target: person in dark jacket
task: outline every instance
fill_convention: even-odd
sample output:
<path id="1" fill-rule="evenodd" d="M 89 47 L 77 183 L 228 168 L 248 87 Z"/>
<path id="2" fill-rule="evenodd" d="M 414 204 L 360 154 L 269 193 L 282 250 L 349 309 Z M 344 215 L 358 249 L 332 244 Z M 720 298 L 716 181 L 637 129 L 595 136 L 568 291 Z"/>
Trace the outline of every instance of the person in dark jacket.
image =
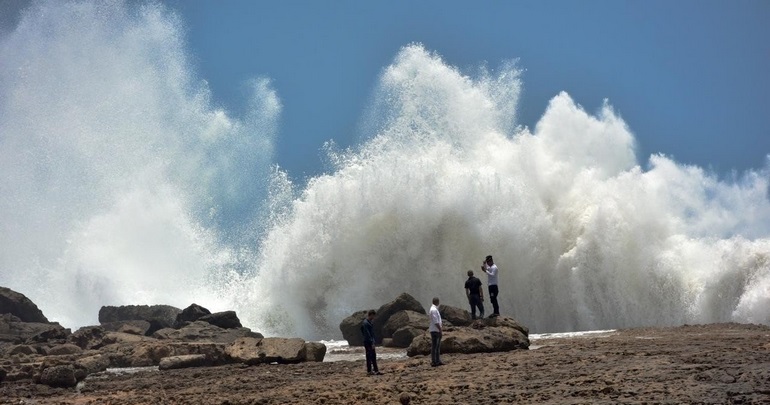
<path id="1" fill-rule="evenodd" d="M 366 355 L 366 359 L 367 375 L 383 375 L 378 369 L 376 360 L 375 343 L 373 324 L 373 320 L 376 314 L 375 310 L 369 310 L 366 317 L 362 323 L 361 329 L 363 336 L 364 344 Z"/>
<path id="2" fill-rule="evenodd" d="M 483 293 L 482 283 L 479 279 L 475 277 L 472 269 L 467 271 L 468 278 L 465 284 L 466 295 L 469 301 L 471 308 L 472 319 L 476 320 L 476 310 L 478 307 L 480 314 L 480 318 L 484 318 Z"/>

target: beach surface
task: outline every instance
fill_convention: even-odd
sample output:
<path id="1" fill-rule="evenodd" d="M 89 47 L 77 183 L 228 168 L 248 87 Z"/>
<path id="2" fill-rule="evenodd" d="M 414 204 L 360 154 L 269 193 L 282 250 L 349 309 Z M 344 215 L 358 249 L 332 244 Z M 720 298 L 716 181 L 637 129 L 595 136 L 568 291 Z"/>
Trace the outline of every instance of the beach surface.
<path id="1" fill-rule="evenodd" d="M 532 349 L 498 353 L 442 355 L 445 366 L 431 367 L 427 357 L 401 358 L 390 356 L 379 361 L 381 376 L 366 376 L 364 360 L 257 366 L 233 365 L 160 371 L 155 368 L 141 369 L 130 372 L 106 372 L 90 376 L 75 389 L 58 389 L 26 381 L 0 383 L 0 404 L 378 404 L 398 404 L 401 398 L 408 397 L 411 404 L 478 404 L 511 403 L 566 404 L 611 403 L 664 403 L 751 404 L 770 403 L 770 327 L 730 323 L 659 328 L 639 328 L 568 337 L 544 335 L 532 341 Z"/>

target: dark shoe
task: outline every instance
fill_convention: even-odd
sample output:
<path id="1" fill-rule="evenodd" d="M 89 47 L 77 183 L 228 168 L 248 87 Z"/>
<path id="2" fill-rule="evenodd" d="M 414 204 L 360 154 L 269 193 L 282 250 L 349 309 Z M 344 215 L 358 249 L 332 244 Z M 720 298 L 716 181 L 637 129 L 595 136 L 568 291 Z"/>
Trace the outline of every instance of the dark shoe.
<path id="1" fill-rule="evenodd" d="M 374 375 L 375 375 L 375 373 L 371 371 L 369 371 L 368 370 L 367 375 L 371 375 L 369 376 Z"/>
<path id="2" fill-rule="evenodd" d="M 383 375 L 383 373 L 379 371 L 377 371 L 372 374 L 376 375 Z"/>

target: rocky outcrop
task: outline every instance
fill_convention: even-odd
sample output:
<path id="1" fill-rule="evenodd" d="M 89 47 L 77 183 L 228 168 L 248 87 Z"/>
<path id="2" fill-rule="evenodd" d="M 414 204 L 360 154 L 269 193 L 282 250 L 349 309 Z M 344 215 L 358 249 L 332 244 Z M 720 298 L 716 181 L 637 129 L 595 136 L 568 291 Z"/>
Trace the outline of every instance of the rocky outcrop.
<path id="1" fill-rule="evenodd" d="M 382 344 L 383 339 L 389 339 L 396 330 L 403 326 L 393 322 L 386 330 L 386 326 L 391 318 L 396 314 L 403 311 L 410 311 L 417 314 L 426 315 L 424 307 L 413 297 L 407 293 L 403 293 L 392 301 L 383 305 L 377 310 L 377 314 L 374 320 L 374 329 L 375 339 L 378 344 Z M 368 310 L 362 310 L 354 313 L 341 321 L 340 327 L 343 337 L 347 341 L 350 346 L 363 346 L 363 338 L 361 330 L 361 324 L 367 314 Z M 409 316 L 406 321 L 401 320 L 398 322 L 420 322 L 413 316 Z"/>
<path id="2" fill-rule="evenodd" d="M 202 316 L 197 321 L 201 321 L 226 329 L 239 328 L 243 327 L 239 319 L 236 315 L 235 311 L 224 311 Z"/>
<path id="3" fill-rule="evenodd" d="M 363 346 L 363 338 L 361 330 L 362 321 L 367 315 L 368 310 L 360 310 L 342 320 L 339 327 L 344 339 L 348 342 L 349 346 Z"/>
<path id="4" fill-rule="evenodd" d="M 409 347 L 414 339 L 415 338 L 424 334 L 427 329 L 410 327 L 411 326 L 406 326 L 397 330 L 393 335 L 391 339 L 391 346 L 394 347 L 405 348 Z"/>
<path id="5" fill-rule="evenodd" d="M 507 351 L 519 349 L 529 349 L 529 339 L 520 326 L 515 320 L 505 317 L 499 317 L 490 319 L 478 320 L 468 327 L 452 327 L 444 328 L 441 349 L 441 353 L 474 353 Z M 417 355 L 426 355 L 430 353 L 431 343 L 430 335 L 426 332 L 414 339 L 407 350 L 407 355 L 411 357 Z"/>
<path id="6" fill-rule="evenodd" d="M 239 327 L 237 328 L 226 329 L 216 326 L 204 321 L 199 320 L 188 324 L 184 327 L 180 329 L 165 328 L 155 332 L 152 337 L 163 340 L 198 341 L 208 341 L 220 343 L 231 343 L 237 339 L 243 337 L 264 337 L 260 334 L 252 331 L 248 328 Z"/>
<path id="7" fill-rule="evenodd" d="M 11 314 L 18 318 L 23 322 L 44 323 L 50 322 L 43 314 L 41 310 L 30 300 L 24 295 L 5 287 L 0 287 L 0 314 Z"/>
<path id="8" fill-rule="evenodd" d="M 206 315 L 210 315 L 211 313 L 209 310 L 197 304 L 193 303 L 178 314 L 175 320 L 173 327 L 177 329 L 181 328 L 191 323 L 196 321 L 200 318 Z"/>
<path id="9" fill-rule="evenodd" d="M 269 363 L 277 363 L 281 364 L 302 362 L 306 360 L 306 343 L 303 339 L 295 338 L 241 338 L 226 347 L 225 351 L 228 357 L 234 361 L 251 365 Z"/>
<path id="10" fill-rule="evenodd" d="M 406 327 L 422 330 L 427 330 L 429 325 L 429 320 L 428 315 L 410 310 L 403 310 L 405 311 L 400 311 L 391 316 L 383 327 L 383 335 L 386 337 L 392 337 L 397 330 Z"/>
<path id="11" fill-rule="evenodd" d="M 65 338 L 69 335 L 70 331 L 55 323 L 24 322 L 17 316 L 10 314 L 2 314 L 0 317 L 0 342 L 19 343 L 30 341 L 30 343 L 40 343 Z"/>
<path id="12" fill-rule="evenodd" d="M 184 311 L 165 305 L 132 305 L 120 307 L 102 307 L 99 314 L 101 325 L 83 327 L 73 333 L 55 323 L 25 322 L 17 316 L 10 313 L 0 315 L 0 380 L 10 381 L 31 380 L 55 387 L 71 387 L 91 374 L 103 371 L 110 367 L 133 367 L 156 366 L 161 370 L 228 364 L 242 359 L 249 364 L 266 363 L 294 363 L 306 361 L 322 362 L 326 352 L 326 345 L 297 338 L 267 338 L 242 326 L 234 310 L 213 313 L 194 303 Z M 241 339 L 253 339 L 250 344 L 233 345 Z M 239 347 L 244 354 L 239 357 L 238 352 Z"/>
<path id="13" fill-rule="evenodd" d="M 182 311 L 175 307 L 167 305 L 127 305 L 123 306 L 105 306 L 101 307 L 98 316 L 100 324 L 124 321 L 143 320 L 150 323 L 150 328 L 146 333 L 151 334 L 160 329 L 164 328 L 173 327 L 177 317 Z"/>
<path id="14" fill-rule="evenodd" d="M 407 293 L 402 293 L 392 301 L 383 305 L 378 309 L 374 324 L 375 340 L 379 343 L 381 343 L 382 339 L 391 336 L 386 336 L 383 332 L 384 327 L 387 323 L 391 316 L 401 311 L 411 311 L 423 314 L 427 314 L 422 304 L 413 297 Z"/>
<path id="15" fill-rule="evenodd" d="M 439 307 L 439 312 L 443 321 L 447 321 L 456 326 L 467 326 L 471 324 L 473 320 L 469 311 L 459 308 L 442 304 Z"/>

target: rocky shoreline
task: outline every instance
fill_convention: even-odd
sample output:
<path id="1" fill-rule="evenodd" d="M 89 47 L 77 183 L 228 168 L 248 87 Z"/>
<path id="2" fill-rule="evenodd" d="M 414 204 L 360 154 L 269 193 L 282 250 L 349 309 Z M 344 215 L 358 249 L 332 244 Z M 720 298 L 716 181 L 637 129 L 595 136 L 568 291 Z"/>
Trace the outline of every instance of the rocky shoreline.
<path id="1" fill-rule="evenodd" d="M 89 376 L 79 388 L 53 388 L 26 380 L 0 384 L 0 403 L 7 404 L 353 404 L 398 404 L 400 398 L 408 398 L 411 404 L 447 404 L 536 403 L 542 404 L 641 403 L 761 404 L 770 402 L 770 328 L 766 326 L 735 324 L 712 324 L 669 328 L 628 329 L 598 336 L 549 339 L 535 342 L 538 349 L 489 353 L 444 355 L 445 366 L 433 368 L 425 356 L 379 361 L 383 376 L 365 376 L 364 360 L 327 363 L 265 364 L 251 366 L 240 364 L 159 371 L 146 369 L 130 374 L 100 373 Z"/>
<path id="2" fill-rule="evenodd" d="M 446 322 L 442 350 L 445 367 L 430 367 L 427 357 L 430 348 L 425 310 L 412 296 L 404 293 L 377 309 L 376 336 L 384 351 L 403 350 L 410 357 L 384 356 L 379 360 L 382 376 L 366 376 L 362 353 L 351 361 L 323 362 L 328 347 L 298 338 L 267 337 L 243 327 L 234 311 L 213 313 L 195 303 L 183 310 L 165 305 L 135 305 L 101 308 L 98 325 L 83 327 L 74 332 L 47 320 L 34 304 L 19 293 L 0 287 L 0 404 L 267 404 L 410 403 L 419 404 L 482 403 L 770 403 L 770 327 L 763 325 L 720 324 L 657 328 L 642 328 L 571 337 L 542 336 L 531 345 L 528 329 L 509 317 L 472 320 L 468 311 L 448 306 L 439 308 Z M 355 352 L 360 335 L 361 310 L 340 322 L 340 330 Z"/>

